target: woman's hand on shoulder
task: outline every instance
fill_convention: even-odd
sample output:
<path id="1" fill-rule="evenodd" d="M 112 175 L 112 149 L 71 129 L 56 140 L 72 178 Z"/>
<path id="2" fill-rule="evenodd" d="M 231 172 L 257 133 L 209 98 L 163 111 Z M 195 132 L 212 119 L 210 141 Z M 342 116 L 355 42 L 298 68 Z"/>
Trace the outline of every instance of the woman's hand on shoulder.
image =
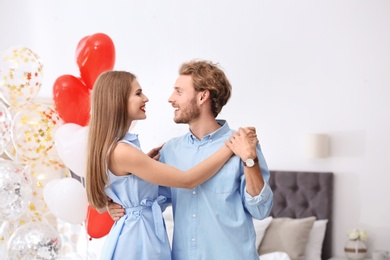
<path id="1" fill-rule="evenodd" d="M 259 141 L 257 137 L 256 130 L 254 127 L 247 127 L 243 128 L 239 128 L 238 131 L 233 133 L 229 140 L 226 140 L 225 143 L 234 153 L 242 159 L 244 160 L 248 158 L 255 158 L 256 156 L 256 146 Z"/>

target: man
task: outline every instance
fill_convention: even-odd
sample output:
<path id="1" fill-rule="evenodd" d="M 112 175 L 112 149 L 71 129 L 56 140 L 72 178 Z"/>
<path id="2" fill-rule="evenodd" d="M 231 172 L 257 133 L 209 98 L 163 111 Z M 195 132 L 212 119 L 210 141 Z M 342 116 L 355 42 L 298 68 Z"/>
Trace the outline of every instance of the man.
<path id="1" fill-rule="evenodd" d="M 272 207 L 273 199 L 273 194 L 268 184 L 269 172 L 259 144 L 251 151 L 247 151 L 248 156 L 242 160 L 234 155 L 221 169 L 216 175 L 206 182 L 191 190 L 186 189 L 161 187 L 160 193 L 168 198 L 168 202 L 172 203 L 174 222 L 174 229 L 172 251 L 172 259 L 177 260 L 198 260 L 233 259 L 258 260 L 257 250 L 255 246 L 255 233 L 252 221 L 252 217 L 259 219 L 267 217 Z M 225 120 L 217 120 L 216 118 L 231 96 L 231 86 L 224 72 L 214 63 L 207 61 L 190 61 L 182 65 L 179 70 L 179 76 L 175 83 L 173 92 L 168 101 L 174 108 L 174 122 L 189 125 L 190 131 L 183 136 L 168 140 L 160 151 L 160 161 L 186 171 L 206 158 L 220 148 L 231 135 L 232 131 Z M 111 216 L 115 209 L 110 209 Z"/>

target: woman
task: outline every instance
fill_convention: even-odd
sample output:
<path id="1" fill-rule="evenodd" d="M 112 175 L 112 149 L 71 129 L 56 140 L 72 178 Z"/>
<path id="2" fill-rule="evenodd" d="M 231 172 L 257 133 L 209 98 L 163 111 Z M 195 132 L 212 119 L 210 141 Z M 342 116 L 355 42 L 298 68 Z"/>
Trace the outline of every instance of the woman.
<path id="1" fill-rule="evenodd" d="M 92 111 L 89 125 L 88 154 L 86 185 L 88 200 L 91 206 L 97 209 L 106 208 L 107 196 L 125 208 L 126 212 L 125 216 L 115 223 L 108 236 L 102 252 L 102 259 L 171 259 L 171 253 L 159 203 L 165 202 L 165 197 L 158 195 L 158 185 L 186 188 L 190 189 L 199 185 L 213 176 L 233 154 L 226 145 L 200 164 L 185 172 L 159 162 L 150 157 L 141 151 L 137 135 L 127 132 L 133 120 L 141 120 L 146 118 L 145 104 L 149 99 L 143 94 L 142 89 L 135 76 L 129 72 L 119 71 L 109 71 L 100 75 L 94 86 L 92 96 Z M 150 156 L 156 155 L 158 149 L 150 152 Z"/>

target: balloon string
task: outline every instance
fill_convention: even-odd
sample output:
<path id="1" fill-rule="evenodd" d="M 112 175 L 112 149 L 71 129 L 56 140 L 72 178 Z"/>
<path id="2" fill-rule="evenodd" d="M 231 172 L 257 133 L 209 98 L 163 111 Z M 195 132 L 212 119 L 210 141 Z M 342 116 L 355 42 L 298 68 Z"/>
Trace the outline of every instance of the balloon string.
<path id="1" fill-rule="evenodd" d="M 89 252 L 90 240 L 87 233 L 85 233 L 86 242 L 86 246 L 85 251 L 86 260 L 88 260 L 89 256 Z M 82 223 L 82 225 L 84 228 L 85 231 L 86 229 L 86 224 L 84 220 Z"/>

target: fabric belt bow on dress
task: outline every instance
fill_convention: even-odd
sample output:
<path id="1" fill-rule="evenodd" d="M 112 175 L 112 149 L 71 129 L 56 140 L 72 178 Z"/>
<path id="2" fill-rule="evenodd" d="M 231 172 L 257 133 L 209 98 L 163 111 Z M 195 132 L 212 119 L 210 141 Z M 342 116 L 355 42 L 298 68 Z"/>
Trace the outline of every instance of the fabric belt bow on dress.
<path id="1" fill-rule="evenodd" d="M 158 196 L 154 201 L 149 199 L 145 199 L 141 201 L 139 206 L 127 208 L 125 208 L 126 215 L 128 215 L 132 213 L 137 213 L 141 215 L 142 215 L 142 209 L 146 208 L 151 207 L 152 211 L 155 229 L 156 236 L 163 242 L 165 242 L 165 236 L 164 227 L 161 209 L 159 205 L 160 204 L 166 201 L 166 197 L 162 196 Z"/>
<path id="2" fill-rule="evenodd" d="M 163 222 L 161 207 L 158 205 L 166 201 L 166 197 L 162 196 L 158 196 L 155 200 L 147 199 L 142 200 L 139 206 L 131 207 L 125 207 L 125 215 L 116 221 L 109 234 L 106 240 L 105 250 L 104 254 L 100 259 L 110 259 L 109 255 L 112 256 L 115 250 L 116 244 L 116 239 L 110 239 L 110 237 L 114 238 L 118 238 L 122 231 L 125 221 L 131 218 L 131 215 L 135 215 L 137 217 L 141 217 L 143 209 L 151 208 L 153 216 L 154 227 L 155 229 L 155 233 L 159 240 L 165 243 L 165 230 Z"/>

